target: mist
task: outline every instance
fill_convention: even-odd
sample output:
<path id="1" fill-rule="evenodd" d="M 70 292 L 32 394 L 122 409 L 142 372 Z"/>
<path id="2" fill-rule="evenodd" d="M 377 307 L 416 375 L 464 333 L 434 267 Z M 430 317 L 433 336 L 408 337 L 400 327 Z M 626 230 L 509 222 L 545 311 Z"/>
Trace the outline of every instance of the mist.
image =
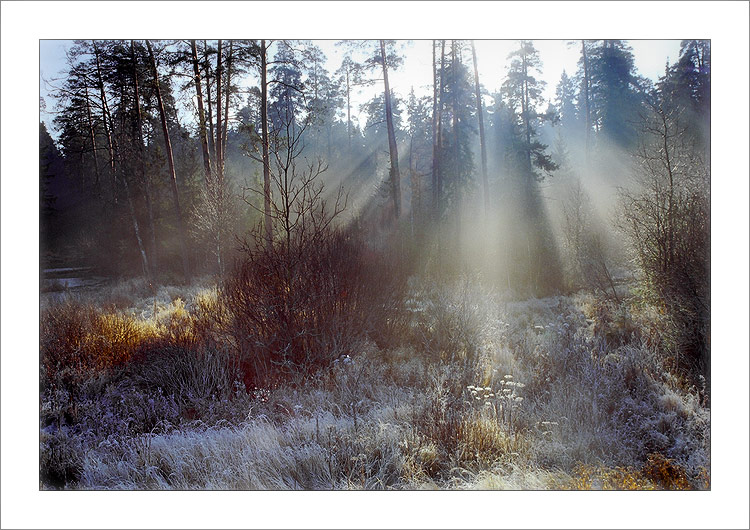
<path id="1" fill-rule="evenodd" d="M 269 44 L 268 61 L 280 60 L 269 69 L 270 105 L 293 104 L 293 122 L 304 128 L 295 162 L 296 167 L 320 160 L 327 169 L 317 178 L 325 198 L 343 189 L 348 204 L 338 223 L 349 224 L 357 221 L 438 241 L 434 231 L 445 231 L 444 223 L 453 224 L 451 261 L 483 269 L 486 255 L 495 255 L 492 274 L 508 283 L 511 260 L 523 268 L 530 266 L 519 257 L 524 243 L 528 261 L 531 247 L 549 246 L 545 260 L 559 261 L 562 244 L 558 230 L 565 192 L 572 179 L 581 179 L 603 231 L 609 234 L 617 187 L 627 185 L 631 162 L 626 148 L 610 141 L 605 133 L 597 135 L 587 151 L 580 122 L 584 113 L 580 95 L 569 94 L 570 101 L 529 101 L 530 120 L 525 120 L 521 108 L 512 108 L 510 86 L 483 96 L 489 190 L 481 188 L 480 141 L 468 43 L 457 47 L 462 79 L 453 79 L 462 108 L 453 112 L 452 93 L 441 100 L 445 137 L 440 154 L 449 164 L 460 142 L 461 169 L 445 169 L 442 212 L 437 213 L 436 175 L 432 174 L 434 137 L 430 96 L 414 97 L 413 87 L 393 86 L 394 137 L 401 174 L 400 191 L 405 209 L 396 221 L 386 200 L 390 169 L 383 93 L 352 108 L 355 91 L 363 86 L 376 95 L 383 76 L 377 64 L 377 49 L 362 42 L 335 44 L 329 40 L 323 47 L 346 57 L 359 57 L 360 62 L 334 72 L 326 71 L 327 58 L 314 42 L 278 42 Z M 104 112 L 102 97 L 90 86 L 86 112 L 93 113 L 87 134 L 85 124 L 68 124 L 64 113 L 83 112 L 83 102 L 70 94 L 83 88 L 71 79 L 56 92 L 62 114 L 53 125 L 54 137 L 64 136 L 67 167 L 54 173 L 56 229 L 45 235 L 45 247 L 53 247 L 61 261 L 99 267 L 118 276 L 135 274 L 139 267 L 132 233 L 99 234 L 110 245 L 120 238 L 116 252 L 96 252 L 90 233 L 93 219 L 77 212 L 70 202 L 87 203 L 116 177 L 103 175 L 107 165 L 105 133 L 107 123 L 96 115 Z M 228 75 L 229 97 L 219 105 L 229 111 L 223 126 L 227 129 L 222 163 L 230 202 L 237 202 L 237 210 L 228 222 L 226 247 L 220 250 L 233 257 L 233 240 L 254 229 L 262 196 L 262 161 L 258 160 L 260 126 L 257 53 L 249 41 L 239 44 L 233 53 L 235 70 Z M 192 66 L 178 58 L 188 52 L 187 42 L 159 42 L 160 60 L 172 64 L 160 71 L 172 111 L 176 174 L 191 235 L 189 262 L 199 272 L 216 272 L 206 258 L 211 251 L 201 246 L 201 210 L 206 208 L 200 189 L 200 139 L 195 89 L 188 80 Z M 144 121 L 148 174 L 138 179 L 129 168 L 136 220 L 159 233 L 153 253 L 166 255 L 167 263 L 175 263 L 175 222 L 166 195 L 163 137 L 160 133 L 147 71 L 142 82 L 146 91 L 143 112 L 154 116 Z M 553 158 L 556 141 L 565 152 L 564 169 L 539 174 L 515 163 L 513 121 L 529 121 Z M 204 99 L 215 90 L 216 41 L 202 44 Z M 119 225 L 126 221 L 122 184 L 113 185 L 107 217 Z M 132 95 L 122 94 L 119 102 L 113 93 L 110 114 L 120 114 L 121 122 L 132 121 Z M 71 53 L 71 68 L 94 61 L 90 44 L 78 43 Z M 127 61 L 129 43 L 104 42 L 110 49 L 112 64 L 100 68 L 117 69 L 117 52 Z M 147 221 L 143 196 L 153 181 L 157 219 Z M 544 232 L 533 245 L 526 232 L 530 223 Z M 564 106 L 576 115 L 565 117 L 565 123 L 552 123 Z M 216 102 L 207 101 L 204 119 L 217 114 Z M 215 152 L 215 134 L 208 130 L 209 157 Z M 413 62 L 413 58 L 394 56 L 394 63 Z M 564 289 L 564 280 L 551 280 L 556 290 Z M 300 86 L 277 89 L 292 79 Z M 459 141 L 450 138 L 457 120 Z M 88 240 L 90 245 L 71 245 L 76 239 Z M 396 66 L 390 67 L 403 79 L 408 77 Z M 446 82 L 453 65 L 444 64 Z M 488 192 L 489 211 L 481 205 Z M 167 265 L 161 273 L 178 273 Z M 393 42 L 395 54 L 405 47 Z M 505 41 L 502 48 L 512 49 L 513 42 Z M 422 42 L 416 50 L 429 54 Z M 96 209 L 80 206 L 91 215 Z M 532 180 L 525 192 L 523 180 Z M 79 190 L 74 199 L 69 189 Z M 233 59 L 226 57 L 228 70 Z"/>
<path id="2" fill-rule="evenodd" d="M 50 81 L 55 119 L 40 124 L 41 430 L 41 482 L 44 488 L 209 489 L 593 489 L 710 489 L 710 41 L 684 39 L 659 78 L 643 76 L 636 65 L 652 64 L 669 43 L 638 43 L 637 53 L 623 40 L 569 40 L 561 57 L 548 57 L 556 76 L 546 75 L 544 50 L 555 50 L 555 42 L 436 40 L 407 45 L 401 41 L 206 40 L 77 40 L 69 46 L 63 75 Z"/>

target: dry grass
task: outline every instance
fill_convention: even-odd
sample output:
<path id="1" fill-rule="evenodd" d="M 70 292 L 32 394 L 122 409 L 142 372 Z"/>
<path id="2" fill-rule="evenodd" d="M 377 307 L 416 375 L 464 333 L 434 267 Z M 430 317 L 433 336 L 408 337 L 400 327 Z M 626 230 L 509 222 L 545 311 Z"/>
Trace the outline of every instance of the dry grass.
<path id="1" fill-rule="evenodd" d="M 637 321 L 641 313 L 597 304 L 595 299 L 563 297 L 512 303 L 462 283 L 443 289 L 413 281 L 406 306 L 413 317 L 398 342 L 387 349 L 367 337 L 307 377 L 281 380 L 274 386 L 257 386 L 244 375 L 228 325 L 233 320 L 215 287 L 175 289 L 125 309 L 70 302 L 44 309 L 42 322 L 42 458 L 40 465 L 42 487 L 99 489 L 703 489 L 709 487 L 710 413 L 700 392 L 669 373 Z M 640 332 L 613 335 L 633 324 Z"/>
<path id="2" fill-rule="evenodd" d="M 95 307 L 74 302 L 66 302 L 60 305 L 49 308 L 42 312 L 40 325 L 41 347 L 41 383 L 43 388 L 57 388 L 76 384 L 94 372 L 108 370 L 121 366 L 132 358 L 139 346 L 157 335 L 154 325 L 117 312 L 102 312 Z"/>
<path id="3" fill-rule="evenodd" d="M 702 473 L 692 481 L 688 477 L 686 470 L 680 465 L 658 453 L 654 453 L 649 455 L 645 464 L 639 470 L 632 467 L 617 467 L 611 468 L 600 466 L 589 466 L 579 463 L 574 470 L 574 475 L 567 484 L 562 485 L 565 489 L 588 490 L 594 489 L 609 490 L 679 490 L 708 489 L 709 485 L 706 481 L 706 475 Z"/>

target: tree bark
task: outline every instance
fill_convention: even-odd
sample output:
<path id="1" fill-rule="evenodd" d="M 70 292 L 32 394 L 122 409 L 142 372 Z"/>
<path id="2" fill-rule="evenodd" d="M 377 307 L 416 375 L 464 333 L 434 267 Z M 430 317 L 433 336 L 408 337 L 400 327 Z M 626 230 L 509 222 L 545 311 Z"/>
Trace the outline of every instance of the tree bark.
<path id="1" fill-rule="evenodd" d="M 123 175 L 122 180 L 124 186 L 130 214 L 141 257 L 144 274 L 149 284 L 152 282 L 152 277 L 150 267 L 141 236 L 139 225 L 135 211 L 128 183 L 125 177 Z"/>
<path id="2" fill-rule="evenodd" d="M 390 170 L 392 197 L 393 198 L 395 219 L 399 219 L 401 212 L 400 177 L 398 165 L 398 156 L 392 114 L 391 96 L 389 84 L 385 45 L 384 41 L 380 39 L 380 46 L 384 80 L 386 116 L 388 135 L 389 150 L 391 166 Z"/>
<path id="3" fill-rule="evenodd" d="M 170 181 L 174 204 L 177 217 L 181 248 L 181 253 L 184 277 L 187 282 L 191 280 L 188 252 L 188 248 L 186 232 L 179 197 L 173 153 L 167 121 L 160 86 L 158 72 L 154 55 L 150 43 L 147 39 L 146 41 L 154 77 L 154 85 L 157 97 L 158 104 L 166 151 L 170 174 Z"/>
<path id="4" fill-rule="evenodd" d="M 443 178 L 441 165 L 442 157 L 443 140 L 442 133 L 442 124 L 444 84 L 445 52 L 445 40 L 441 40 L 441 51 L 439 84 L 438 105 L 437 132 L 437 142 L 438 154 L 437 159 L 438 163 L 437 178 L 437 189 L 438 197 L 437 201 L 438 219 L 442 218 L 443 186 Z"/>
<path id="5" fill-rule="evenodd" d="M 529 179 L 531 179 L 532 168 L 531 159 L 531 143 L 530 112 L 529 108 L 530 104 L 528 90 L 528 66 L 526 52 L 522 42 L 522 50 L 521 54 L 522 60 L 522 72 L 523 76 L 522 91 L 522 113 L 526 139 L 526 155 L 527 169 L 529 173 Z"/>
<path id="6" fill-rule="evenodd" d="M 149 228 L 149 232 L 151 236 L 151 266 L 154 270 L 158 270 L 157 259 L 158 250 L 153 210 L 151 196 L 150 182 L 145 170 L 145 155 L 142 126 L 142 118 L 140 102 L 140 96 L 134 40 L 131 40 L 131 56 L 133 71 L 134 95 L 134 101 L 136 113 L 136 119 L 139 160 L 139 167 L 144 189 L 144 194 L 146 202 Z"/>
<path id="7" fill-rule="evenodd" d="M 482 167 L 482 179 L 484 196 L 485 218 L 485 224 L 488 219 L 490 206 L 488 177 L 487 166 L 487 154 L 486 149 L 482 102 L 481 96 L 476 53 L 474 42 L 472 39 L 471 43 L 474 72 L 478 119 L 479 128 L 480 144 Z"/>
<path id="8" fill-rule="evenodd" d="M 117 179 L 115 169 L 115 158 L 112 134 L 111 119 L 108 106 L 101 69 L 101 65 L 99 51 L 96 42 L 92 40 L 92 43 L 95 54 L 97 73 L 97 79 L 99 87 L 102 104 L 102 113 L 103 123 L 108 144 L 108 149 L 111 175 L 113 180 L 113 203 L 117 205 Z M 108 127 L 108 118 L 111 120 Z"/>
<path id="9" fill-rule="evenodd" d="M 421 190 L 420 179 L 416 169 L 416 163 L 413 151 L 414 143 L 414 136 L 412 133 L 410 136 L 408 163 L 409 163 L 409 177 L 411 193 L 410 217 L 411 233 L 412 238 L 416 237 L 414 232 L 419 233 L 419 231 L 416 227 L 421 224 L 420 211 L 421 213 L 421 199 L 420 194 Z"/>
<path id="10" fill-rule="evenodd" d="M 229 110 L 231 90 L 231 71 L 233 55 L 233 40 L 229 40 L 229 50 L 227 56 L 226 81 L 224 90 L 225 94 L 224 121 L 222 143 L 222 164 L 224 164 L 226 152 L 228 132 Z"/>
<path id="11" fill-rule="evenodd" d="M 348 142 L 348 146 L 351 151 L 352 134 L 351 117 L 350 107 L 351 109 L 350 100 L 350 68 L 347 64 L 346 71 L 346 87 L 347 109 L 347 122 Z"/>
<path id="12" fill-rule="evenodd" d="M 122 181 L 125 192 L 131 218 L 141 258 L 143 271 L 150 286 L 153 280 L 150 265 L 140 232 L 140 228 L 133 202 L 129 184 L 125 175 L 121 173 L 120 177 Z M 111 133 L 112 127 L 108 135 L 113 150 L 111 162 L 113 170 L 113 176 L 116 185 L 118 175 L 118 171 L 122 172 L 122 166 L 119 151 L 114 144 L 114 140 Z M 106 116 L 109 118 L 110 126 L 114 126 L 108 105 L 102 82 L 102 88 L 103 106 L 106 110 Z M 120 98 L 121 106 L 124 105 L 124 86 L 122 86 Z M 121 122 L 121 132 L 124 128 L 124 123 Z M 97 65 L 99 70 L 98 52 L 97 54 Z M 123 121 L 126 114 L 121 113 Z M 114 162 L 117 157 L 117 163 Z"/>
<path id="13" fill-rule="evenodd" d="M 262 133 L 262 152 L 264 183 L 264 225 L 266 241 L 270 248 L 273 239 L 272 228 L 271 203 L 271 186 L 269 152 L 269 139 L 267 109 L 267 49 L 265 40 L 261 40 L 260 60 L 261 62 L 260 72 L 261 76 L 261 111 Z"/>
<path id="14" fill-rule="evenodd" d="M 459 126 L 457 93 L 458 85 L 458 70 L 457 66 L 459 58 L 457 54 L 458 41 L 452 39 L 451 46 L 451 53 L 452 81 L 453 85 L 452 89 L 451 108 L 453 121 L 454 151 L 454 160 L 455 168 L 453 177 L 455 182 L 456 204 L 455 218 L 456 224 L 456 239 L 457 249 L 460 248 L 461 231 L 462 184 L 460 181 L 460 162 Z"/>
<path id="15" fill-rule="evenodd" d="M 217 260 L 219 273 L 223 275 L 222 245 L 221 238 L 221 227 L 224 197 L 224 177 L 223 144 L 222 101 L 222 80 L 223 70 L 222 59 L 223 43 L 220 38 L 217 45 L 216 80 L 216 119 L 215 142 L 216 183 L 214 199 L 216 202 L 217 222 L 215 240 Z"/>
<path id="16" fill-rule="evenodd" d="M 97 154 L 97 147 L 95 133 L 88 90 L 88 86 L 84 83 L 86 102 L 87 118 L 88 122 L 95 168 L 95 187 L 97 191 L 97 195 L 101 198 L 100 176 L 100 172 Z"/>
<path id="17" fill-rule="evenodd" d="M 589 86 L 590 84 L 588 70 L 588 61 L 585 40 L 582 40 L 582 51 L 584 70 L 584 92 L 586 125 L 586 146 L 585 144 L 586 159 L 587 165 L 590 158 L 590 136 L 591 126 L 590 109 Z"/>
<path id="18" fill-rule="evenodd" d="M 216 152 L 215 157 L 217 169 L 217 179 L 220 189 L 223 178 L 223 174 L 224 166 L 222 158 L 222 138 L 223 134 L 222 119 L 222 40 L 219 38 L 217 49 L 216 82 L 216 110 L 217 116 L 216 137 L 215 146 Z"/>
<path id="19" fill-rule="evenodd" d="M 204 39 L 204 62 L 206 85 L 206 98 L 209 133 L 209 153 L 215 154 L 215 141 L 211 91 L 210 82 L 210 73 L 208 55 L 208 50 L 207 41 Z M 218 175 L 218 168 L 216 168 L 217 173 Z"/>
<path id="20" fill-rule="evenodd" d="M 433 40 L 432 47 L 433 90 L 432 130 L 433 151 L 432 162 L 432 175 L 433 209 L 433 219 L 438 220 L 439 189 L 438 184 L 439 158 L 438 129 L 438 88 L 436 54 L 435 48 L 437 44 L 436 40 Z"/>
<path id="21" fill-rule="evenodd" d="M 211 184 L 211 167 L 206 127 L 206 118 L 204 110 L 200 72 L 196 44 L 195 40 L 190 40 L 191 45 L 192 59 L 194 74 L 194 80 L 196 88 L 197 102 L 199 117 L 199 129 L 204 165 L 205 182 L 207 187 Z"/>

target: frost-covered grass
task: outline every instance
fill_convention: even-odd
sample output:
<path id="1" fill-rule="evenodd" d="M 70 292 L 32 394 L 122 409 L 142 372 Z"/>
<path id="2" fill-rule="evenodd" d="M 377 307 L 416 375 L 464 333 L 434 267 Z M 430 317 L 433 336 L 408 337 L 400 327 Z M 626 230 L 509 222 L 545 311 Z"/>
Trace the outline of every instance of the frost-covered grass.
<path id="1" fill-rule="evenodd" d="M 292 377 L 267 388 L 257 388 L 244 378 L 229 335 L 221 333 L 221 320 L 228 319 L 212 286 L 160 288 L 151 296 L 130 284 L 74 302 L 47 303 L 42 312 L 41 479 L 42 488 L 99 489 L 660 489 L 705 488 L 710 484 L 710 414 L 705 393 L 669 371 L 668 358 L 653 340 L 653 330 L 645 330 L 649 309 L 625 303 L 604 319 L 599 301 L 584 295 L 512 302 L 465 279 L 449 287 L 412 279 L 403 303 L 412 320 L 397 345 L 377 346 L 376 338 L 351 345 L 346 354 L 306 379 Z M 132 295 L 127 304 L 108 304 L 107 297 L 118 293 Z"/>

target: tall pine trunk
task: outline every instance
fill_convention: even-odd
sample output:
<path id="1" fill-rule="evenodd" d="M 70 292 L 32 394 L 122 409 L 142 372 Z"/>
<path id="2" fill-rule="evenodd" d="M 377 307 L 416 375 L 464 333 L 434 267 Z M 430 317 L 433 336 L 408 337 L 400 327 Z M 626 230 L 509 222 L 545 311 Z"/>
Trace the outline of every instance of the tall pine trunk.
<path id="1" fill-rule="evenodd" d="M 445 85 L 444 73 L 445 65 L 445 40 L 441 40 L 441 47 L 440 69 L 439 82 L 438 107 L 437 130 L 437 145 L 438 153 L 437 160 L 438 164 L 437 179 L 437 188 L 438 198 L 437 202 L 438 216 L 439 221 L 442 217 L 443 201 L 443 170 L 442 166 L 443 146 L 442 123 L 442 118 L 444 106 L 444 102 L 443 97 Z"/>
<path id="2" fill-rule="evenodd" d="M 530 113 L 530 103 L 528 89 L 528 67 L 526 51 L 522 44 L 522 72 L 523 76 L 522 93 L 522 112 L 526 141 L 526 160 L 527 164 L 528 178 L 532 179 L 531 146 L 531 138 Z"/>
<path id="3" fill-rule="evenodd" d="M 205 182 L 208 189 L 211 182 L 211 167 L 206 126 L 206 118 L 204 109 L 200 71 L 196 44 L 195 40 L 190 40 L 194 75 L 194 79 L 196 90 L 197 102 L 199 117 L 199 129 L 204 165 Z"/>
<path id="4" fill-rule="evenodd" d="M 269 152 L 269 139 L 267 109 L 267 49 L 265 40 L 261 40 L 260 60 L 261 62 L 260 72 L 261 76 L 261 100 L 262 144 L 262 153 L 264 184 L 264 225 L 266 241 L 270 248 L 273 239 L 272 226 L 271 201 L 271 186 Z"/>
<path id="5" fill-rule="evenodd" d="M 436 187 L 435 194 L 436 198 L 435 205 L 435 225 L 437 233 L 437 260 L 438 268 L 442 271 L 443 265 L 443 205 L 444 201 L 443 192 L 443 169 L 442 165 L 443 157 L 443 146 L 442 119 L 444 108 L 444 87 L 445 81 L 444 77 L 445 61 L 445 40 L 443 39 L 440 46 L 440 58 L 439 87 L 437 93 L 437 105 L 436 144 L 434 152 L 433 168 L 435 173 Z"/>
<path id="6" fill-rule="evenodd" d="M 582 51 L 584 71 L 584 85 L 583 87 L 584 93 L 586 124 L 586 145 L 585 143 L 586 161 L 588 165 L 590 158 L 590 134 L 591 128 L 590 105 L 589 89 L 590 83 L 588 69 L 588 60 L 585 42 L 585 40 L 582 40 Z"/>
<path id="7" fill-rule="evenodd" d="M 219 39 L 217 49 L 216 82 L 216 107 L 217 121 L 215 146 L 216 152 L 215 157 L 217 169 L 217 180 L 220 186 L 223 179 L 223 171 L 224 167 L 222 159 L 222 136 L 223 138 L 222 117 L 222 41 L 223 40 Z"/>
<path id="8" fill-rule="evenodd" d="M 391 94 L 389 84 L 385 45 L 384 41 L 380 39 L 380 47 L 384 79 L 386 115 L 390 160 L 391 164 L 390 171 L 392 197 L 394 205 L 394 211 L 396 220 L 400 219 L 401 209 L 400 178 L 398 163 L 398 156 L 392 114 Z"/>
<path id="9" fill-rule="evenodd" d="M 101 198 L 100 169 L 98 160 L 96 138 L 94 126 L 91 109 L 91 105 L 88 90 L 88 86 L 84 84 L 85 91 L 87 118 L 89 130 L 95 169 L 95 186 L 98 197 Z"/>
<path id="10" fill-rule="evenodd" d="M 222 142 L 222 162 L 224 165 L 227 145 L 228 132 L 229 110 L 231 90 L 231 79 L 232 71 L 231 73 L 233 54 L 233 40 L 229 40 L 229 50 L 227 56 L 226 81 L 224 90 L 225 94 L 224 120 Z"/>
<path id="11" fill-rule="evenodd" d="M 144 274 L 150 285 L 152 282 L 152 275 L 142 238 L 140 233 L 140 229 L 134 207 L 128 182 L 124 175 L 122 175 L 122 179 L 131 218 L 142 262 L 142 266 Z"/>
<path id="12" fill-rule="evenodd" d="M 160 86 L 158 72 L 154 55 L 150 43 L 147 39 L 146 41 L 154 77 L 154 87 L 156 92 L 167 157 L 169 167 L 171 187 L 177 220 L 180 239 L 181 255 L 185 280 L 190 282 L 190 271 L 187 238 L 179 197 L 173 153 L 167 121 Z"/>
<path id="13" fill-rule="evenodd" d="M 142 116 L 140 102 L 140 95 L 137 66 L 137 60 L 135 50 L 134 40 L 131 40 L 131 56 L 133 71 L 134 95 L 134 104 L 136 112 L 136 121 L 140 175 L 144 188 L 144 194 L 146 202 L 149 230 L 151 238 L 151 266 L 154 271 L 158 271 L 157 258 L 158 250 L 151 194 L 150 180 L 146 174 L 145 163 L 145 153 L 143 137 Z"/>
<path id="14" fill-rule="evenodd" d="M 113 203 L 117 205 L 117 179 L 115 169 L 115 157 L 112 133 L 112 127 L 111 116 L 109 111 L 101 69 L 101 64 L 99 51 L 96 42 L 92 40 L 92 43 L 95 54 L 96 63 L 97 81 L 100 92 L 100 97 L 102 104 L 102 118 L 107 140 L 109 159 L 109 163 L 112 180 Z"/>
<path id="15" fill-rule="evenodd" d="M 149 284 L 152 284 L 153 278 L 151 269 L 141 234 L 140 227 L 134 206 L 130 187 L 123 169 L 123 165 L 120 152 L 110 130 L 110 137 L 112 138 L 113 152 L 112 166 L 114 170 L 114 177 L 116 182 L 118 178 L 118 174 L 123 185 L 134 231 L 141 258 L 143 272 Z M 120 132 L 121 136 L 124 128 L 125 113 L 120 113 L 121 117 Z M 121 86 L 120 104 L 124 109 L 124 86 Z M 110 124 L 113 130 L 113 123 L 111 114 L 107 111 Z M 109 108 L 105 96 L 104 104 L 107 109 Z M 119 145 L 122 145 L 122 137 L 120 137 Z"/>
<path id="16" fill-rule="evenodd" d="M 481 158 L 482 166 L 482 180 L 484 197 L 485 219 L 486 224 L 488 220 L 490 206 L 488 177 L 487 164 L 487 157 L 484 126 L 483 119 L 483 112 L 478 70 L 476 53 L 474 41 L 472 39 L 471 43 L 474 72 L 476 98 L 479 129 Z"/>
<path id="17" fill-rule="evenodd" d="M 456 199 L 456 209 L 455 213 L 456 227 L 456 249 L 460 248 L 461 215 L 462 199 L 462 185 L 460 172 L 460 161 L 459 126 L 457 93 L 458 83 L 458 70 L 457 66 L 459 58 L 457 55 L 457 49 L 458 41 L 452 39 L 451 46 L 451 61 L 452 91 L 451 105 L 453 134 L 454 138 L 453 152 L 454 160 L 454 173 L 453 177 L 455 185 Z"/>
<path id="18" fill-rule="evenodd" d="M 214 195 L 216 217 L 215 250 L 219 273 L 223 274 L 224 267 L 222 257 L 222 229 L 224 205 L 224 182 L 223 139 L 222 108 L 223 42 L 219 38 L 217 46 L 216 81 L 216 133 L 215 147 L 216 177 L 215 197 Z"/>
<path id="19" fill-rule="evenodd" d="M 352 133 L 351 117 L 350 90 L 350 72 L 349 67 L 347 64 L 346 73 L 346 89 L 347 111 L 347 124 L 348 142 L 348 146 L 351 151 Z"/>
<path id="20" fill-rule="evenodd" d="M 436 54 L 435 48 L 438 43 L 433 39 L 432 46 L 433 91 L 432 128 L 432 139 L 433 145 L 432 168 L 433 218 L 436 222 L 438 218 L 439 192 L 438 182 L 439 162 L 438 129 L 438 88 Z"/>
<path id="21" fill-rule="evenodd" d="M 206 98 L 209 133 L 209 153 L 215 153 L 215 146 L 214 125 L 213 118 L 210 76 L 210 70 L 208 56 L 208 50 L 207 41 L 204 39 L 204 62 L 206 86 Z M 218 175 L 218 169 L 215 169 L 217 173 Z"/>

